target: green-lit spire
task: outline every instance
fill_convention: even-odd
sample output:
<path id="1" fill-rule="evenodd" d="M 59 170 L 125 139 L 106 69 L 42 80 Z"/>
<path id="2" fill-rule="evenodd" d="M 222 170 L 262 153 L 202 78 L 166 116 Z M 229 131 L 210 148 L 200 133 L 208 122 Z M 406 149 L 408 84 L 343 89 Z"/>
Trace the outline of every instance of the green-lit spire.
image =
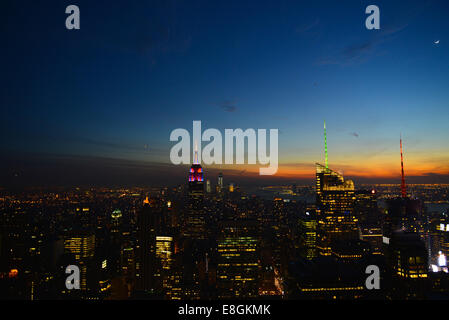
<path id="1" fill-rule="evenodd" d="M 324 134 L 325 150 L 325 166 L 327 170 L 328 167 L 328 159 L 327 142 L 326 125 L 325 120 L 324 122 Z"/>

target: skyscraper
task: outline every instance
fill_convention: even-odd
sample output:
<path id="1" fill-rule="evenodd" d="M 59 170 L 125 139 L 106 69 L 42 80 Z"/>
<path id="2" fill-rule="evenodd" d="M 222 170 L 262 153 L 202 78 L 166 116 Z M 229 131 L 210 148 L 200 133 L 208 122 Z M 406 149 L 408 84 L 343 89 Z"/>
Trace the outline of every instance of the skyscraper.
<path id="1" fill-rule="evenodd" d="M 301 232 L 301 256 L 307 260 L 311 260 L 317 256 L 316 248 L 317 234 L 317 225 L 316 214 L 315 210 L 308 210 L 302 215 L 301 215 L 298 221 Z"/>
<path id="2" fill-rule="evenodd" d="M 355 215 L 359 221 L 360 239 L 369 242 L 372 250 L 373 254 L 382 254 L 382 222 L 377 203 L 377 194 L 376 190 L 358 190 L 355 194 L 356 199 L 354 209 Z"/>
<path id="3" fill-rule="evenodd" d="M 328 168 L 327 143 L 326 127 L 324 124 L 325 152 L 325 166 L 316 163 L 316 209 L 318 224 L 318 232 L 317 247 L 321 255 L 330 255 L 332 242 L 344 240 L 357 239 L 358 235 L 357 224 L 357 219 L 354 213 L 354 203 L 355 199 L 354 184 L 351 180 L 345 180 L 342 175 Z"/>
<path id="4" fill-rule="evenodd" d="M 428 275 L 428 255 L 424 243 L 417 233 L 404 231 L 395 231 L 392 236 L 388 249 L 388 259 L 393 281 L 392 286 L 392 299 L 411 299 L 422 298 L 425 290 L 426 282 Z"/>
<path id="5" fill-rule="evenodd" d="M 316 200 L 319 236 L 317 245 L 321 255 L 330 255 L 331 249 L 331 242 L 342 240 L 356 239 L 358 234 L 357 225 L 357 219 L 354 213 L 354 202 L 355 198 L 354 191 L 354 183 L 350 180 L 345 181 L 344 177 L 340 174 L 319 164 L 316 164 Z"/>
<path id="6" fill-rule="evenodd" d="M 218 251 L 217 280 L 218 294 L 219 298 L 255 298 L 258 294 L 259 256 L 259 242 L 257 237 L 258 227 L 256 220 L 240 219 L 236 221 L 222 221 L 220 224 L 221 231 L 219 235 L 217 253 Z"/>
<path id="7" fill-rule="evenodd" d="M 392 199 L 388 199 L 384 227 L 384 236 L 390 239 L 395 231 L 406 230 L 409 232 L 417 232 L 422 229 L 424 217 L 423 212 L 423 203 L 420 199 L 407 197 L 403 161 L 402 137 L 400 143 L 401 169 L 401 196 Z"/>
<path id="8" fill-rule="evenodd" d="M 64 238 L 64 252 L 73 255 L 75 259 L 74 264 L 78 265 L 80 269 L 80 289 L 85 291 L 88 290 L 88 269 L 91 268 L 95 252 L 95 236 L 93 232 L 85 231 L 73 231 L 67 233 Z"/>
<path id="9" fill-rule="evenodd" d="M 167 297 L 171 297 L 173 285 L 173 276 L 175 272 L 172 271 L 174 245 L 173 241 L 173 237 L 169 236 L 162 236 L 158 235 L 160 236 L 156 236 L 156 252 L 157 264 L 158 268 L 157 273 L 161 279 L 163 289 L 164 293 Z"/>
<path id="10" fill-rule="evenodd" d="M 150 297 L 157 297 L 161 295 L 162 285 L 160 277 L 158 273 L 160 269 L 159 262 L 160 262 L 156 257 L 156 237 L 161 233 L 162 221 L 160 210 L 154 200 L 149 201 L 148 196 L 145 200 L 142 208 L 138 214 L 137 223 L 138 227 L 137 238 L 137 245 L 136 249 L 137 253 L 136 270 L 137 289 L 140 293 Z"/>
<path id="11" fill-rule="evenodd" d="M 447 213 L 443 213 L 442 215 L 438 217 L 432 225 L 433 233 L 434 237 L 433 242 L 436 242 L 435 249 L 433 253 L 433 257 L 440 256 L 440 251 L 445 257 L 449 257 L 449 219 Z M 438 262 L 436 258 L 435 260 L 436 264 Z"/>
<path id="12" fill-rule="evenodd" d="M 196 150 L 194 162 L 191 167 L 189 172 L 188 191 L 188 203 L 185 221 L 185 228 L 184 235 L 189 238 L 195 240 L 200 240 L 205 239 L 205 226 L 206 222 L 205 220 L 204 197 L 204 183 L 203 170 L 198 161 L 198 154 Z"/>
<path id="13" fill-rule="evenodd" d="M 406 192 L 405 177 L 404 172 L 403 155 L 402 138 L 401 136 L 400 141 L 400 145 L 401 163 L 401 194 L 402 198 L 406 198 L 407 195 Z"/>
<path id="14" fill-rule="evenodd" d="M 221 193 L 223 190 L 223 174 L 220 172 L 218 176 L 218 183 L 217 188 L 219 193 Z"/>

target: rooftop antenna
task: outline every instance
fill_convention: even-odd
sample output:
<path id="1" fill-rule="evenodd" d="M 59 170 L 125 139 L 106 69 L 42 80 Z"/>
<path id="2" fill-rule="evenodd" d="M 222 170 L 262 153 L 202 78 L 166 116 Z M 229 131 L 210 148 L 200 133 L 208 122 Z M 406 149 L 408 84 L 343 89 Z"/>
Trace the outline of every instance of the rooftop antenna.
<path id="1" fill-rule="evenodd" d="M 401 175 L 402 173 L 401 182 L 401 194 L 402 198 L 406 198 L 406 188 L 404 171 L 403 158 L 402 138 L 402 135 L 400 135 L 400 144 L 401 162 Z"/>
<path id="2" fill-rule="evenodd" d="M 328 158 L 327 141 L 326 124 L 324 120 L 324 134 L 325 150 L 325 166 L 327 170 L 328 168 Z"/>
<path id="3" fill-rule="evenodd" d="M 198 159 L 198 146 L 197 141 L 195 141 L 194 162 L 194 164 L 199 164 Z"/>

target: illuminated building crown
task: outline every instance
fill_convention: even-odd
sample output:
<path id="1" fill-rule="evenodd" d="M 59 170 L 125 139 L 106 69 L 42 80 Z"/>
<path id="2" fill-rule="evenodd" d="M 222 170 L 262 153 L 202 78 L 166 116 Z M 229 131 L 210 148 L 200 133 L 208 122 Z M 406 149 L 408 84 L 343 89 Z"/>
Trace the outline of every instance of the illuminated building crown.
<path id="1" fill-rule="evenodd" d="M 193 182 L 197 181 L 199 182 L 203 182 L 203 170 L 200 164 L 193 164 L 190 169 L 189 174 L 189 182 Z"/>
<path id="2" fill-rule="evenodd" d="M 194 161 L 190 169 L 189 174 L 189 182 L 203 182 L 204 178 L 203 177 L 203 170 L 198 160 L 198 151 L 197 144 L 195 144 L 195 152 Z"/>

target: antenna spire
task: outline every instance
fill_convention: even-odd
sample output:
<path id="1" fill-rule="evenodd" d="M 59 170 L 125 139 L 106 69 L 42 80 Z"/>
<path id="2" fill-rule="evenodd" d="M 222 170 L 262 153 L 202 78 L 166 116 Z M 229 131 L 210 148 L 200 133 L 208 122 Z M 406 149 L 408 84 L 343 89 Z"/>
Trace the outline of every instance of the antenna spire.
<path id="1" fill-rule="evenodd" d="M 198 145 L 196 140 L 195 142 L 195 149 L 194 160 L 194 164 L 199 164 L 198 159 Z"/>
<path id="2" fill-rule="evenodd" d="M 327 141 L 326 124 L 324 120 L 324 134 L 325 150 L 325 166 L 327 170 L 328 168 L 328 158 Z"/>
<path id="3" fill-rule="evenodd" d="M 402 135 L 400 135 L 400 144 L 401 162 L 401 175 L 402 173 L 401 180 L 401 194 L 402 198 L 406 198 L 406 188 L 404 171 L 403 158 L 402 138 Z"/>

